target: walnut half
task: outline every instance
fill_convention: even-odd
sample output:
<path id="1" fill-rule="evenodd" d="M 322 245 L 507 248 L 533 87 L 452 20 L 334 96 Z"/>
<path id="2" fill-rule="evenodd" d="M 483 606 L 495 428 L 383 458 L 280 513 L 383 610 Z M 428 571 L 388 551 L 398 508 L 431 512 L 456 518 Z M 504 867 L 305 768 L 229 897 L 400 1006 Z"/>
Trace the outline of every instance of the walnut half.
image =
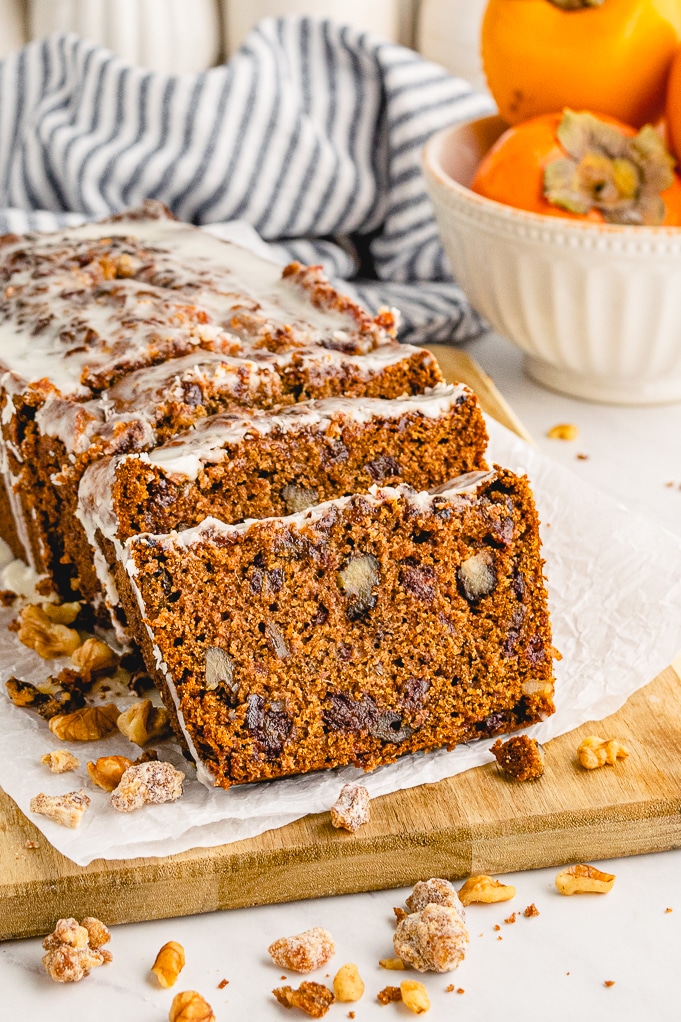
<path id="1" fill-rule="evenodd" d="M 114 704 L 105 704 L 100 706 L 87 706 L 68 714 L 62 714 L 52 717 L 49 722 L 49 728 L 56 737 L 64 741 L 93 741 L 102 738 L 116 730 L 116 724 L 121 712 Z"/>

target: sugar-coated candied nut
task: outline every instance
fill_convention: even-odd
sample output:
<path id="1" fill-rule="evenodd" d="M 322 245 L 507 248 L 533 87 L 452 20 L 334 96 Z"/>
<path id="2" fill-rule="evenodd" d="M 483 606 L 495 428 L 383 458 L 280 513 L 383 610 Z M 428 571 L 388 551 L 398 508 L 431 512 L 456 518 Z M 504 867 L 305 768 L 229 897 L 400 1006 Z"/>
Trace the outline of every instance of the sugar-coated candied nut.
<path id="1" fill-rule="evenodd" d="M 148 699 L 133 704 L 118 717 L 117 722 L 118 729 L 135 744 L 142 746 L 148 742 L 169 733 L 170 728 L 168 714 L 165 708 L 153 706 L 152 700 Z"/>
<path id="2" fill-rule="evenodd" d="M 459 890 L 459 897 L 464 907 L 473 903 L 495 903 L 511 900 L 516 895 L 516 888 L 511 885 L 506 885 L 487 875 L 477 875 L 468 879 Z"/>
<path id="3" fill-rule="evenodd" d="M 46 952 L 42 959 L 43 965 L 51 979 L 59 983 L 77 982 L 87 976 L 93 967 L 104 964 L 105 960 L 101 952 L 87 947 L 80 950 L 64 944 Z"/>
<path id="4" fill-rule="evenodd" d="M 125 756 L 107 756 L 98 758 L 95 762 L 91 761 L 87 762 L 87 772 L 90 779 L 97 786 L 107 791 L 113 791 L 119 784 L 125 770 L 132 765 L 132 761 Z"/>
<path id="5" fill-rule="evenodd" d="M 590 770 L 599 768 L 605 765 L 615 765 L 618 759 L 623 759 L 629 756 L 628 750 L 615 739 L 605 740 L 597 736 L 589 736 L 580 743 L 577 750 L 578 759 L 583 767 Z"/>
<path id="6" fill-rule="evenodd" d="M 333 990 L 337 1001 L 344 1002 L 354 1002 L 359 1000 L 363 995 L 365 988 L 364 982 L 362 980 L 357 965 L 353 963 L 345 963 L 338 971 L 333 980 Z"/>
<path id="7" fill-rule="evenodd" d="M 90 681 L 92 677 L 103 672 L 112 670 L 118 665 L 120 658 L 107 643 L 91 636 L 79 647 L 72 653 L 72 661 L 79 670 L 86 683 Z"/>
<path id="8" fill-rule="evenodd" d="M 335 945 L 332 935 L 326 929 L 319 927 L 314 927 L 299 934 L 278 939 L 269 946 L 268 952 L 275 963 L 283 969 L 303 973 L 308 973 L 320 967 L 330 960 L 335 953 Z"/>
<path id="9" fill-rule="evenodd" d="M 519 781 L 526 781 L 537 780 L 543 775 L 545 758 L 543 749 L 536 740 L 525 735 L 516 735 L 505 741 L 498 739 L 490 749 L 504 773 Z"/>
<path id="10" fill-rule="evenodd" d="M 275 988 L 272 992 L 276 999 L 285 1007 L 290 1009 L 297 1008 L 313 1018 L 320 1018 L 324 1016 L 335 999 L 334 995 L 331 990 L 322 984 L 310 981 L 303 981 L 297 990 L 289 986 Z"/>
<path id="11" fill-rule="evenodd" d="M 60 714 L 51 718 L 49 722 L 49 728 L 56 737 L 64 741 L 94 741 L 106 736 L 116 730 L 116 722 L 120 714 L 115 704 L 104 704 L 100 706 L 86 706 L 68 714 Z"/>
<path id="12" fill-rule="evenodd" d="M 216 1022 L 215 1016 L 211 1007 L 208 1003 L 197 991 L 189 990 L 175 994 L 169 1012 L 169 1022 Z"/>
<path id="13" fill-rule="evenodd" d="M 87 930 L 90 947 L 100 950 L 111 938 L 111 933 L 107 926 L 100 920 L 95 917 L 85 917 L 82 921 L 81 926 Z"/>
<path id="14" fill-rule="evenodd" d="M 464 958 L 469 944 L 469 935 L 466 926 L 457 910 L 448 906 L 430 903 L 421 910 L 410 914 L 397 925 L 393 940 L 395 954 L 405 962 L 421 972 L 428 971 L 444 972 L 454 970 Z"/>
<path id="15" fill-rule="evenodd" d="M 576 864 L 561 871 L 556 877 L 555 882 L 557 888 L 562 895 L 571 895 L 581 893 L 606 893 L 610 891 L 615 881 L 615 875 L 603 872 L 594 867 L 587 864 Z"/>
<path id="16" fill-rule="evenodd" d="M 91 969 L 112 960 L 110 952 L 101 950 L 101 946 L 110 939 L 109 929 L 102 923 L 93 917 L 88 917 L 79 925 L 75 918 L 66 918 L 58 920 L 52 933 L 44 938 L 43 947 L 47 952 L 42 959 L 45 969 L 54 981 L 63 983 L 79 981 L 89 974 Z"/>
<path id="17" fill-rule="evenodd" d="M 162 761 L 151 761 L 139 764 L 134 764 L 125 770 L 117 787 L 112 793 L 110 800 L 114 809 L 123 812 L 133 811 L 149 804 L 159 804 L 175 800 L 182 795 L 182 782 L 186 775 L 175 769 L 170 763 Z"/>
<path id="18" fill-rule="evenodd" d="M 423 983 L 409 979 L 405 979 L 400 984 L 400 989 L 402 997 L 402 1001 L 409 1010 L 415 1014 L 421 1014 L 427 1012 L 431 1006 L 426 987 Z"/>
<path id="19" fill-rule="evenodd" d="M 80 763 L 77 757 L 67 750 L 55 750 L 41 756 L 40 762 L 45 765 L 54 773 L 63 773 L 72 771 L 78 768 Z"/>
<path id="20" fill-rule="evenodd" d="M 165 988 L 173 987 L 185 964 L 185 952 L 182 945 L 174 941 L 169 941 L 161 947 L 151 968 L 151 972 L 156 976 L 160 985 Z"/>
<path id="21" fill-rule="evenodd" d="M 421 911 L 428 904 L 441 904 L 456 909 L 462 919 L 466 919 L 462 903 L 456 890 L 450 881 L 440 878 L 432 878 L 416 883 L 411 894 L 405 901 L 409 912 Z"/>
<path id="22" fill-rule="evenodd" d="M 370 820 L 370 796 L 367 788 L 359 783 L 348 783 L 343 786 L 337 799 L 330 811 L 332 825 L 336 828 L 342 828 L 352 833 L 356 832 L 361 826 Z"/>
<path id="23" fill-rule="evenodd" d="M 402 993 L 400 987 L 392 986 L 385 986 L 377 995 L 377 1000 L 383 1005 L 394 1002 L 398 1002 L 402 1000 Z"/>
<path id="24" fill-rule="evenodd" d="M 52 796 L 41 793 L 31 799 L 30 804 L 30 811 L 46 817 L 71 829 L 77 828 L 80 824 L 83 815 L 90 805 L 90 798 L 84 791 L 80 790 L 59 795 Z"/>
<path id="25" fill-rule="evenodd" d="M 555 425 L 546 432 L 549 439 L 556 439 L 566 441 L 573 441 L 579 436 L 579 429 L 575 424 L 569 423 L 560 423 Z"/>
<path id="26" fill-rule="evenodd" d="M 81 644 L 81 639 L 78 631 L 65 625 L 52 621 L 46 612 L 38 605 L 28 605 L 19 613 L 19 621 L 18 638 L 25 645 L 34 650 L 44 659 L 50 659 L 65 655 L 71 656 Z"/>
<path id="27" fill-rule="evenodd" d="M 388 958 L 379 960 L 379 966 L 387 970 L 398 971 L 405 970 L 406 966 L 402 959 L 394 957 L 396 958 Z"/>
<path id="28" fill-rule="evenodd" d="M 72 917 L 58 919 L 54 931 L 43 939 L 42 945 L 45 950 L 51 950 L 63 945 L 78 949 L 89 947 L 89 930 Z"/>

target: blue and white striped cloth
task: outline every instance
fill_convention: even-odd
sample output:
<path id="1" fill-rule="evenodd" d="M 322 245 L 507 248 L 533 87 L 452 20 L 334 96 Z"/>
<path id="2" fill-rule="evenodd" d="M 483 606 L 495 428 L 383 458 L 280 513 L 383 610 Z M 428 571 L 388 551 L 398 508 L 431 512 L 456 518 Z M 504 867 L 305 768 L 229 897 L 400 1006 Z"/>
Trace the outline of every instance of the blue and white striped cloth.
<path id="1" fill-rule="evenodd" d="M 490 112 L 490 100 L 407 49 L 332 22 L 296 17 L 262 21 L 229 63 L 200 74 L 169 75 L 130 66 L 107 51 L 74 35 L 56 35 L 33 43 L 0 62 L 0 231 L 48 230 L 135 206 L 147 197 L 162 200 L 179 218 L 204 226 L 239 220 L 251 225 L 280 258 L 323 263 L 328 273 L 369 307 L 396 306 L 404 313 L 401 339 L 414 341 L 461 340 L 479 333 L 480 322 L 450 275 L 420 169 L 420 147 L 440 127 Z"/>

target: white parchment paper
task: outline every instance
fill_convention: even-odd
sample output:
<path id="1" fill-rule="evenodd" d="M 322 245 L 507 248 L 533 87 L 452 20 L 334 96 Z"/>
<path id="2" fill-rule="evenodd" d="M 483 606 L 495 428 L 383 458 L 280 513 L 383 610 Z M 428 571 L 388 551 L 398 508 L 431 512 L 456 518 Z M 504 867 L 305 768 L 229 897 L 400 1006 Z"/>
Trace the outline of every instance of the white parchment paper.
<path id="1" fill-rule="evenodd" d="M 556 665 L 556 714 L 527 731 L 544 742 L 591 719 L 601 719 L 618 709 L 631 693 L 651 681 L 681 651 L 681 540 L 639 514 L 628 511 L 533 449 L 494 421 L 487 421 L 491 439 L 488 460 L 528 474 L 533 486 L 541 520 L 555 644 L 564 656 Z M 187 774 L 184 796 L 177 802 L 122 815 L 110 807 L 107 794 L 88 782 L 85 761 L 111 753 L 138 757 L 140 750 L 120 734 L 96 743 L 58 743 L 49 731 L 46 722 L 30 711 L 13 707 L 6 695 L 3 683 L 12 673 L 25 680 L 42 681 L 55 665 L 40 660 L 2 626 L 14 613 L 4 611 L 0 625 L 0 784 L 57 849 L 82 866 L 99 857 L 110 859 L 168 855 L 193 848 L 228 843 L 279 827 L 307 814 L 327 810 L 335 800 L 342 783 L 360 777 L 375 796 L 448 777 L 491 760 L 489 739 L 448 751 L 406 756 L 399 762 L 366 775 L 354 768 L 232 788 L 228 791 L 205 789 L 171 740 L 154 744 L 159 752 Z M 29 812 L 29 799 L 40 791 L 57 794 L 83 787 L 93 801 L 78 830 L 70 830 Z M 75 773 L 53 775 L 40 762 L 40 756 L 58 746 L 68 747 L 82 762 Z M 116 700 L 122 710 L 130 699 L 126 695 Z"/>

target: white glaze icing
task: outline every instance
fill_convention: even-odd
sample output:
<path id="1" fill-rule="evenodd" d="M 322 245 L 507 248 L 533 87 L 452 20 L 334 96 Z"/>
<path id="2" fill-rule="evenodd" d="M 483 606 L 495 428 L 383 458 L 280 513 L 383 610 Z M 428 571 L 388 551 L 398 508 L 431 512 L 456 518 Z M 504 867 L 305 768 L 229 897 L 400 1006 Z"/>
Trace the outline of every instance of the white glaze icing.
<path id="1" fill-rule="evenodd" d="M 89 224 L 48 235 L 33 235 L 0 248 L 0 264 L 8 264 L 12 270 L 8 289 L 0 306 L 0 348 L 3 364 L 28 383 L 47 378 L 64 394 L 86 396 L 84 378 L 121 362 L 135 369 L 135 359 L 159 338 L 189 345 L 211 345 L 228 354 L 241 353 L 261 340 L 263 332 L 290 326 L 289 341 L 295 346 L 312 342 L 339 343 L 345 336 L 353 339 L 359 351 L 369 351 L 377 345 L 392 344 L 391 337 L 354 303 L 348 303 L 348 311 L 317 307 L 295 278 L 283 278 L 280 266 L 247 250 L 177 221 L 161 218 Z M 99 260 L 122 257 L 132 261 L 134 276 L 112 279 Z M 34 261 L 24 268 L 20 256 L 25 249 L 32 259 L 54 256 L 54 264 L 46 263 L 44 275 L 33 275 Z M 255 315 L 250 322 L 232 323 L 235 312 Z M 112 244 L 96 245 L 99 239 L 118 239 Z"/>

